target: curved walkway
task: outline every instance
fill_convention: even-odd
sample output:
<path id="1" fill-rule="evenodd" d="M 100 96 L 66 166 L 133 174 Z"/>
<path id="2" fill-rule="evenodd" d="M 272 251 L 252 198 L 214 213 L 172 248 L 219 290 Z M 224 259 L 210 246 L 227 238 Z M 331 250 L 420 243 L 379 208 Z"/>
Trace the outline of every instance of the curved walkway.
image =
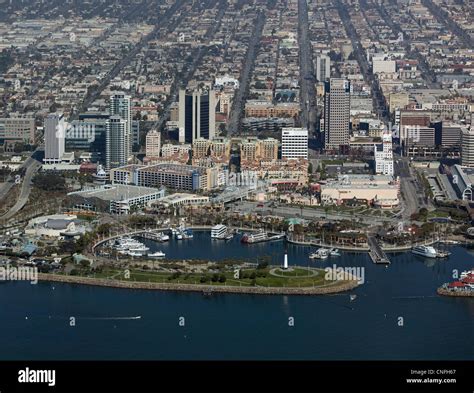
<path id="1" fill-rule="evenodd" d="M 275 271 L 279 270 L 283 270 L 281 268 L 277 268 L 271 269 L 269 273 L 275 277 L 286 278 L 296 279 L 301 278 L 305 278 L 317 276 L 319 272 L 317 270 L 297 267 L 300 269 L 308 270 L 312 274 L 310 275 L 300 275 L 294 276 L 282 274 L 279 274 Z M 287 271 L 291 271 L 292 267 Z"/>

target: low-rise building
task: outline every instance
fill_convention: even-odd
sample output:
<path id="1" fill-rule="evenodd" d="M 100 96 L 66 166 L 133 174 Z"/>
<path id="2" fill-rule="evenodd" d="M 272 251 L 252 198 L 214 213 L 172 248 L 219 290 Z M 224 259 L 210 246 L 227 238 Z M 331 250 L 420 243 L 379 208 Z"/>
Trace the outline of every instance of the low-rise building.
<path id="1" fill-rule="evenodd" d="M 81 191 L 68 193 L 69 201 L 75 210 L 98 211 L 108 211 L 113 214 L 121 215 L 125 215 L 130 213 L 134 207 L 141 208 L 149 205 L 165 196 L 165 189 L 161 189 L 119 184 L 107 185 L 99 187 L 87 189 Z"/>

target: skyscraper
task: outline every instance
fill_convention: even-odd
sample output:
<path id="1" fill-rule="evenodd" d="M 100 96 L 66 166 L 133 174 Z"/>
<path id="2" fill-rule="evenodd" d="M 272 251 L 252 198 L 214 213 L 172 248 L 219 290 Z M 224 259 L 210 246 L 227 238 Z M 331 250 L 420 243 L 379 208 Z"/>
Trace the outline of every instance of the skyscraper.
<path id="1" fill-rule="evenodd" d="M 324 130 L 325 150 L 337 149 L 341 149 L 341 146 L 349 146 L 350 103 L 350 82 L 342 78 L 332 78 L 327 82 L 325 82 L 324 111 Z"/>
<path id="2" fill-rule="evenodd" d="M 216 100 L 214 91 L 198 90 L 188 90 L 181 89 L 179 93 L 179 143 L 191 143 L 197 138 L 211 139 L 215 137 L 215 116 Z"/>
<path id="3" fill-rule="evenodd" d="M 44 123 L 44 135 L 45 151 L 44 164 L 55 164 L 60 163 L 65 150 L 65 140 L 67 124 L 62 113 L 54 113 L 47 116 Z"/>
<path id="4" fill-rule="evenodd" d="M 466 128 L 462 128 L 462 142 L 461 159 L 461 163 L 463 166 L 474 167 L 474 130 Z"/>
<path id="5" fill-rule="evenodd" d="M 374 147 L 375 169 L 376 174 L 380 174 L 394 176 L 394 162 L 393 157 L 392 136 L 389 130 L 383 134 L 382 139 L 382 145 L 376 144 Z"/>
<path id="6" fill-rule="evenodd" d="M 129 136 L 127 133 L 127 122 L 118 116 L 111 116 L 106 123 L 106 167 L 107 171 L 114 168 L 126 165 L 128 162 L 127 141 Z"/>
<path id="7" fill-rule="evenodd" d="M 316 78 L 319 82 L 323 82 L 330 78 L 330 60 L 329 56 L 322 54 L 317 56 L 316 61 Z"/>
<path id="8" fill-rule="evenodd" d="M 132 126 L 131 103 L 131 97 L 127 95 L 122 92 L 117 92 L 110 97 L 109 108 L 111 116 L 118 116 L 125 121 L 125 132 L 126 136 L 124 137 L 126 160 L 132 155 Z"/>

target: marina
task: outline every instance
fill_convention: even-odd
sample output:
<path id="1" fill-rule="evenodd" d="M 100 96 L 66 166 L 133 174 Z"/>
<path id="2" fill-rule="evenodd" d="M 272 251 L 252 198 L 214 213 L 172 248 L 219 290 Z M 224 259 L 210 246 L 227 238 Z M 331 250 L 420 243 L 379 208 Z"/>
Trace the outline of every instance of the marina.
<path id="1" fill-rule="evenodd" d="M 36 285 L 19 282 L 0 285 L 0 297 L 15 298 L 15 303 L 7 302 L 0 310 L 6 339 L 0 339 L 2 346 L 0 357 L 15 359 L 20 357 L 58 359 L 109 359 L 125 352 L 130 359 L 193 360 L 201 359 L 216 360 L 223 358 L 260 360 L 270 356 L 274 359 L 338 360 L 355 359 L 397 360 L 402 352 L 407 359 L 474 360 L 474 355 L 466 343 L 465 334 L 474 330 L 474 323 L 470 314 L 472 297 L 451 298 L 437 295 L 436 291 L 443 283 L 452 282 L 453 269 L 463 272 L 473 269 L 474 250 L 454 245 L 449 247 L 451 257 L 445 261 L 437 258 L 418 258 L 409 252 L 390 254 L 391 265 L 386 269 L 373 264 L 367 253 L 342 252 L 340 257 L 312 262 L 307 258 L 313 247 L 279 242 L 264 242 L 242 247 L 239 235 L 227 242 L 211 240 L 210 231 L 194 231 L 194 239 L 187 242 L 172 240 L 165 243 L 144 239 L 143 243 L 153 252 L 161 251 L 173 260 L 205 259 L 212 255 L 213 260 L 226 262 L 232 259 L 257 263 L 257 256 L 269 256 L 272 265 L 281 265 L 286 250 L 290 268 L 300 264 L 324 268 L 332 266 L 335 261 L 338 266 L 364 268 L 366 282 L 351 292 L 329 296 L 256 295 L 208 291 L 212 296 L 189 292 L 138 291 L 133 288 L 113 288 L 43 282 Z M 80 320 L 81 316 L 107 317 L 141 315 L 142 319 L 130 321 Z M 55 319 L 49 319 L 48 315 L 64 317 L 77 315 L 80 322 L 75 330 Z M 292 334 L 287 327 L 288 315 L 295 317 L 299 334 Z M 176 328 L 176 314 L 186 318 L 186 332 Z M 32 325 L 46 332 L 40 337 L 28 335 Z M 66 340 L 70 349 L 67 354 L 57 344 L 58 340 Z M 399 315 L 405 316 L 406 327 L 402 329 L 396 324 Z M 218 345 L 223 336 L 232 337 L 226 346 Z M 273 318 L 261 318 L 263 306 Z M 271 332 L 260 336 L 255 341 L 255 331 Z M 157 324 L 162 329 L 160 335 L 155 334 Z M 102 338 L 100 347 L 92 337 Z M 440 313 L 451 317 L 439 318 Z"/>

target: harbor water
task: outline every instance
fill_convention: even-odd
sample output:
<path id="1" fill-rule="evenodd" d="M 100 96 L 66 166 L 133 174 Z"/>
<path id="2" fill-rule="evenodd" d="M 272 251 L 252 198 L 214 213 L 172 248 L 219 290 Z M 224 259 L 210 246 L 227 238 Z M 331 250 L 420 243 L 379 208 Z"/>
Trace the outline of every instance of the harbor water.
<path id="1" fill-rule="evenodd" d="M 425 259 L 408 253 L 390 254 L 391 266 L 374 265 L 366 253 L 347 253 L 321 261 L 307 258 L 314 248 L 289 245 L 282 241 L 242 245 L 237 237 L 230 241 L 211 240 L 209 233 L 196 232 L 193 239 L 163 243 L 145 242 L 153 252 L 162 250 L 168 258 L 220 260 L 239 259 L 255 263 L 257 256 L 270 256 L 273 264 L 281 264 L 286 248 L 290 265 L 321 267 L 361 267 L 365 269 L 365 283 L 352 292 L 328 296 L 282 296 L 215 294 L 206 297 L 198 293 L 131 290 L 41 282 L 35 285 L 25 282 L 11 282 L 0 285 L 1 307 L 0 359 L 92 359 L 215 360 L 262 359 L 366 360 L 393 359 L 474 360 L 474 298 L 441 297 L 436 294 L 436 287 L 453 279 L 453 270 L 463 271 L 474 267 L 474 251 L 460 246 L 448 247 L 452 254 L 447 260 Z"/>

